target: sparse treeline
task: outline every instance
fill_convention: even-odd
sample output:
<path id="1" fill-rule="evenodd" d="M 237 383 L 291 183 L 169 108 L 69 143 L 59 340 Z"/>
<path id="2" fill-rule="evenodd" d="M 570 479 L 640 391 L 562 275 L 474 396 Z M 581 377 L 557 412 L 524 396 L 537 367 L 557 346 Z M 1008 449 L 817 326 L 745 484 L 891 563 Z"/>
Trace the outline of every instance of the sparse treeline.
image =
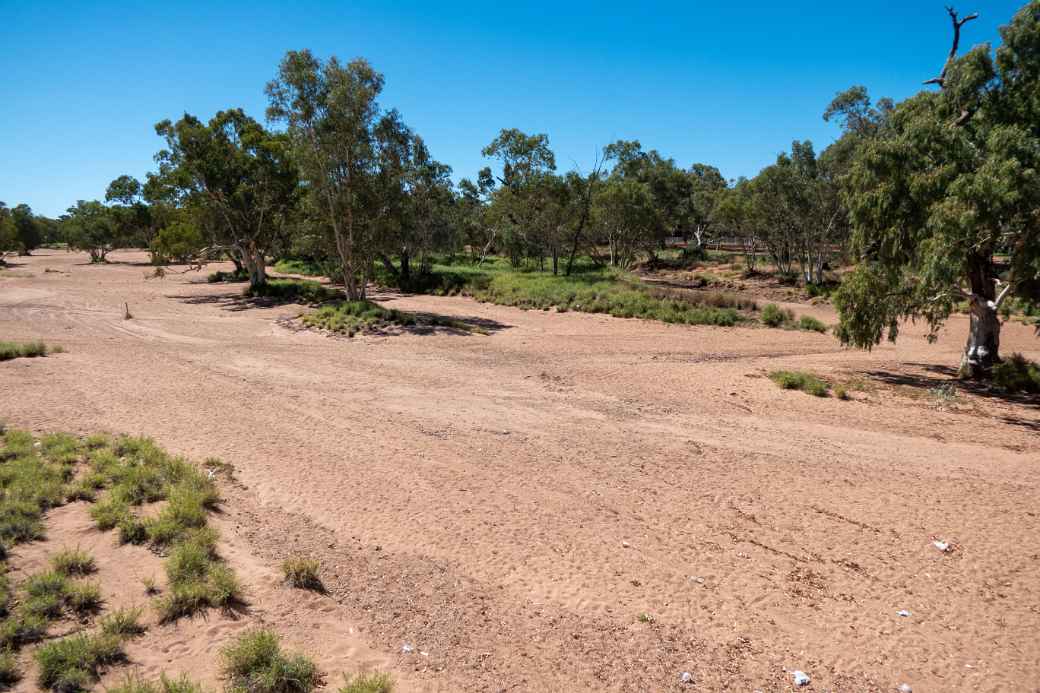
<path id="1" fill-rule="evenodd" d="M 1001 31 L 1003 43 L 995 53 L 985 44 L 957 57 L 961 30 L 975 15 L 962 18 L 951 9 L 954 44 L 940 75 L 925 84 L 938 85 L 897 104 L 885 98 L 873 103 L 862 86 L 839 93 L 822 115 L 843 125 L 840 138 L 818 154 L 810 141 L 797 141 L 754 178 L 727 181 L 716 167 L 699 163 L 687 168 L 634 140 L 606 144 L 592 169 L 560 172 L 547 135 L 504 129 L 481 151 L 490 162 L 474 180 L 451 181 L 451 168 L 433 158 L 422 137 L 406 125 L 401 114 L 379 103 L 385 78 L 363 59 L 322 61 L 307 50 L 287 53 L 267 87 L 269 129 L 237 109 L 222 110 L 207 123 L 191 115 L 155 126 L 166 143 L 144 185 L 125 175 L 111 183 L 104 202 L 78 202 L 58 224 L 32 215 L 28 207 L 0 208 L 0 250 L 28 252 L 46 241 L 63 240 L 101 262 L 112 246 L 146 245 L 157 263 L 229 256 L 254 289 L 265 285 L 269 259 L 289 256 L 312 262 L 343 283 L 349 300 L 364 299 L 367 285 L 376 278 L 407 288 L 427 287 L 435 256 L 481 264 L 492 254 L 506 257 L 513 266 L 570 276 L 581 257 L 596 265 L 629 268 L 639 262 L 655 265 L 666 246 L 679 246 L 688 259 L 697 259 L 713 239 L 740 245 L 750 274 L 765 257 L 781 278 L 819 285 L 838 256 L 857 265 L 834 298 L 842 320 L 837 333 L 844 342 L 869 349 L 886 333 L 894 339 L 900 319 L 922 317 L 937 331 L 953 310 L 967 302 L 972 322 L 962 370 L 967 376 L 987 377 L 999 359 L 999 310 L 1008 302 L 1034 310 L 1040 303 L 1040 2 L 1032 0 Z"/>

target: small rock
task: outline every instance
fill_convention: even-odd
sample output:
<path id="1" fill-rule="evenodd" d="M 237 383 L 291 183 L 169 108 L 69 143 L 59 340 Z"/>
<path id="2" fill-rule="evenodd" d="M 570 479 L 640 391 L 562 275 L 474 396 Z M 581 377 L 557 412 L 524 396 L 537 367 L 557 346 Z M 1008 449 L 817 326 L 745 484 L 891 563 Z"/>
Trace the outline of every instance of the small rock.
<path id="1" fill-rule="evenodd" d="M 795 670 L 792 674 L 793 680 L 795 686 L 800 687 L 805 686 L 809 684 L 811 679 L 806 673 L 799 670 Z"/>
<path id="2" fill-rule="evenodd" d="M 687 671 L 683 671 L 680 676 L 680 682 L 684 684 L 689 684 L 693 682 L 693 675 Z"/>
<path id="3" fill-rule="evenodd" d="M 628 548 L 630 547 L 630 543 L 626 541 L 622 541 L 621 544 L 623 548 Z"/>
<path id="4" fill-rule="evenodd" d="M 901 683 L 897 689 L 900 693 L 912 693 L 912 688 L 909 684 L 905 683 Z"/>
<path id="5" fill-rule="evenodd" d="M 901 610 L 896 613 L 901 617 L 909 617 L 912 615 L 910 611 L 905 609 Z"/>

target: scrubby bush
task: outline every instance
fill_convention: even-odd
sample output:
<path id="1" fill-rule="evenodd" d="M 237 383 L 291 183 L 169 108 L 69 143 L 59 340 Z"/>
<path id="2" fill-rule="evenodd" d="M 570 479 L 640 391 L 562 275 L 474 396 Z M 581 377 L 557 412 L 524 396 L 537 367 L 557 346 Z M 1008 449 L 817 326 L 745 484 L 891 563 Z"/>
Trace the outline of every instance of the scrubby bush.
<path id="1" fill-rule="evenodd" d="M 320 682 L 320 674 L 312 661 L 301 655 L 288 655 L 282 651 L 278 637 L 273 631 L 261 629 L 244 633 L 234 642 L 223 649 L 221 653 L 223 674 L 228 679 L 228 690 L 237 693 L 310 693 Z"/>
<path id="2" fill-rule="evenodd" d="M 993 384 L 1011 393 L 1025 392 L 1035 394 L 1040 392 L 1040 364 L 1028 360 L 1021 354 L 1015 353 L 993 367 Z"/>
<path id="3" fill-rule="evenodd" d="M 789 310 L 780 308 L 777 304 L 769 303 L 762 309 L 760 318 L 763 324 L 774 328 L 783 327 L 793 322 L 795 318 L 793 312 Z"/>
<path id="4" fill-rule="evenodd" d="M 770 373 L 769 377 L 781 387 L 785 389 L 796 389 L 818 397 L 826 397 L 830 387 L 828 383 L 809 373 L 800 371 L 791 371 L 781 370 Z"/>
<path id="5" fill-rule="evenodd" d="M 800 330 L 824 333 L 827 331 L 827 326 L 819 320 L 811 316 L 803 315 L 799 319 L 797 325 Z"/>
<path id="6" fill-rule="evenodd" d="M 249 281 L 249 277 L 248 272 L 236 270 L 231 272 L 223 271 L 217 271 L 208 275 L 207 280 L 208 283 L 220 283 L 245 282 Z"/>
<path id="7" fill-rule="evenodd" d="M 269 298 L 281 301 L 314 304 L 320 303 L 342 297 L 342 293 L 337 290 L 331 289 L 315 281 L 292 279 L 269 279 L 267 283 L 247 289 L 247 295 L 256 298 Z"/>
<path id="8" fill-rule="evenodd" d="M 21 357 L 31 358 L 48 356 L 48 346 L 42 341 L 36 341 L 25 343 L 21 343 L 4 341 L 0 341 L 0 361 L 10 360 Z"/>

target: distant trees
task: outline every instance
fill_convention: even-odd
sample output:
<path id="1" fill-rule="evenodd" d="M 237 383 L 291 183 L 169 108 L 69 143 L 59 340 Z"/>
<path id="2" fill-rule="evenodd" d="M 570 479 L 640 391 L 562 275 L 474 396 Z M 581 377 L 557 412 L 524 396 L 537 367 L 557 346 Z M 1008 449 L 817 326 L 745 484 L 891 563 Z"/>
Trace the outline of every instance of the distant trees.
<path id="1" fill-rule="evenodd" d="M 10 219 L 13 225 L 16 248 L 20 255 L 28 255 L 43 243 L 43 228 L 41 222 L 37 219 L 29 205 L 25 204 L 19 204 L 11 210 Z"/>
<path id="2" fill-rule="evenodd" d="M 187 114 L 176 122 L 166 120 L 156 124 L 156 132 L 166 140 L 167 148 L 157 153 L 158 172 L 152 175 L 148 185 L 151 195 L 190 209 L 201 222 L 211 241 L 210 248 L 225 250 L 248 275 L 251 288 L 256 289 L 267 282 L 267 258 L 281 240 L 295 209 L 299 192 L 297 170 L 290 159 L 289 142 L 286 136 L 269 132 L 238 108 L 220 112 L 207 123 Z"/>
<path id="3" fill-rule="evenodd" d="M 844 342 L 869 349 L 885 335 L 895 340 L 901 318 L 922 318 L 930 324 L 932 338 L 959 302 L 966 301 L 972 318 L 960 370 L 964 377 L 987 378 L 999 360 L 1000 306 L 1012 297 L 1034 305 L 1040 302 L 1040 13 L 1040 4 L 1033 2 L 1022 8 L 1001 32 L 1002 42 L 994 59 L 987 44 L 956 57 L 961 28 L 975 16 L 962 17 L 949 9 L 954 35 L 951 53 L 939 76 L 926 83 L 939 85 L 939 91 L 924 91 L 898 104 L 868 128 L 858 127 L 865 97 L 847 100 L 854 106 L 844 111 L 846 127 L 860 137 L 846 181 L 846 195 L 855 231 L 855 244 L 862 260 L 834 298 L 840 315 L 839 335 Z"/>

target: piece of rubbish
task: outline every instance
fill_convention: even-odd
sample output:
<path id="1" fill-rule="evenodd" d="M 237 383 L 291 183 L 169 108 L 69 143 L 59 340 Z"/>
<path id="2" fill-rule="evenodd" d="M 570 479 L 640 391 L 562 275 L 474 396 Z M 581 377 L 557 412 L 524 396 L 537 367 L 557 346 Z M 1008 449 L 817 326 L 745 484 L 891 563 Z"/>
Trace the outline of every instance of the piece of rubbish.
<path id="1" fill-rule="evenodd" d="M 623 548 L 628 548 L 630 547 L 630 543 L 627 541 L 622 541 L 621 543 Z"/>
<path id="2" fill-rule="evenodd" d="M 948 552 L 950 549 L 950 545 L 948 542 L 940 540 L 934 540 L 932 543 L 937 549 L 943 552 Z"/>
<path id="3" fill-rule="evenodd" d="M 792 674 L 793 680 L 795 686 L 800 687 L 805 686 L 809 684 L 811 679 L 806 673 L 799 670 L 795 670 Z"/>
<path id="4" fill-rule="evenodd" d="M 898 611 L 897 614 L 902 617 L 909 617 L 912 615 L 910 611 L 905 609 Z"/>
<path id="5" fill-rule="evenodd" d="M 687 671 L 683 671 L 680 676 L 680 682 L 686 684 L 693 682 L 693 675 Z"/>
<path id="6" fill-rule="evenodd" d="M 897 689 L 900 693 L 912 693 L 912 688 L 909 684 L 905 683 L 901 683 Z"/>
<path id="7" fill-rule="evenodd" d="M 414 652 L 414 647 L 411 645 L 406 643 L 402 645 L 401 650 L 402 653 L 406 654 Z"/>

